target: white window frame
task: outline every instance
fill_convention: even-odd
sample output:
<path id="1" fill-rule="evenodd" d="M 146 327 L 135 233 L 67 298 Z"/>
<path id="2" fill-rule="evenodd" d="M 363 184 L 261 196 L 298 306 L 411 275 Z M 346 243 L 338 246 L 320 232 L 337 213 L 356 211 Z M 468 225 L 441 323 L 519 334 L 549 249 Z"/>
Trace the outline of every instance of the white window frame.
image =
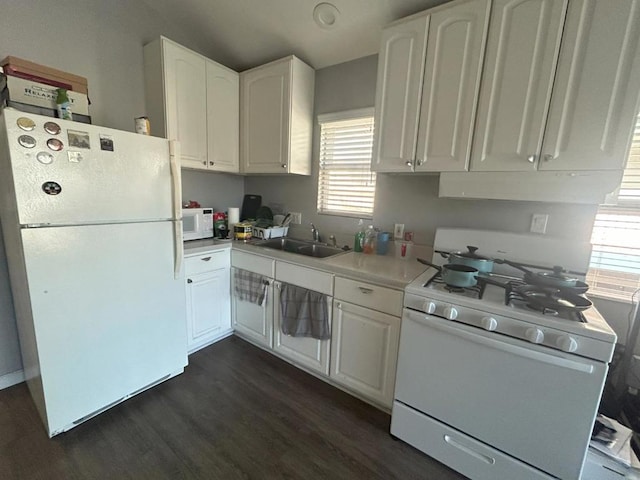
<path id="1" fill-rule="evenodd" d="M 318 115 L 317 120 L 320 127 L 318 160 L 319 164 L 317 202 L 317 214 L 369 219 L 373 217 L 375 197 L 376 173 L 371 171 L 371 160 L 373 152 L 373 126 L 374 108 L 364 108 Z M 339 170 L 335 160 L 331 162 L 329 158 L 325 157 L 325 139 L 323 131 L 323 125 L 329 123 L 360 119 L 364 118 L 371 119 L 371 133 L 370 152 L 364 152 L 368 159 L 368 166 L 365 176 L 364 163 L 364 156 L 356 159 L 354 169 L 360 178 L 346 179 L 354 184 L 349 186 L 353 188 L 364 188 L 360 192 L 363 199 L 370 202 L 358 208 L 344 205 L 350 201 L 346 198 L 341 206 L 336 200 L 339 196 L 329 183 L 329 175 Z M 350 161 L 345 159 L 345 164 Z"/>

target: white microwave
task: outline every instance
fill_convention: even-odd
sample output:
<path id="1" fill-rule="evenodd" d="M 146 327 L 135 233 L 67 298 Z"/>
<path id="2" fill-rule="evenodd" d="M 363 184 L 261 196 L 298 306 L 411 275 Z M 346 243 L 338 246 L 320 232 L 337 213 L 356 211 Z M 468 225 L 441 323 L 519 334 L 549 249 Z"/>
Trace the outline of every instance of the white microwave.
<path id="1" fill-rule="evenodd" d="M 207 238 L 212 238 L 214 235 L 213 208 L 190 208 L 188 209 L 182 209 L 182 225 L 183 241 Z"/>

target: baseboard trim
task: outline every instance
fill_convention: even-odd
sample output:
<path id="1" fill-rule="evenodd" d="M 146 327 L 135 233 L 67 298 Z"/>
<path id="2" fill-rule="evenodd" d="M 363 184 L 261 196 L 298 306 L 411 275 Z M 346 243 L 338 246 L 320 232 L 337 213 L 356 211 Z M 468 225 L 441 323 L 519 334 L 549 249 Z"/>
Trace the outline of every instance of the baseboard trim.
<path id="1" fill-rule="evenodd" d="M 1 390 L 25 381 L 24 372 L 22 369 L 17 371 L 0 376 L 0 390 Z"/>

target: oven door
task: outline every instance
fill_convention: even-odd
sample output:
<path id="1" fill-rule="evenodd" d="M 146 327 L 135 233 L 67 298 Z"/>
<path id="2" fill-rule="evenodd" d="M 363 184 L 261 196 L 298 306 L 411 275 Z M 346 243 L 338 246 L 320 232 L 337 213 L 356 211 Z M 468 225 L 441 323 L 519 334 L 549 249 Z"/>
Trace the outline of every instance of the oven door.
<path id="1" fill-rule="evenodd" d="M 563 479 L 579 479 L 607 370 L 607 364 L 594 361 L 422 313 L 405 309 L 402 324 L 395 399 L 431 417 L 541 470 Z"/>

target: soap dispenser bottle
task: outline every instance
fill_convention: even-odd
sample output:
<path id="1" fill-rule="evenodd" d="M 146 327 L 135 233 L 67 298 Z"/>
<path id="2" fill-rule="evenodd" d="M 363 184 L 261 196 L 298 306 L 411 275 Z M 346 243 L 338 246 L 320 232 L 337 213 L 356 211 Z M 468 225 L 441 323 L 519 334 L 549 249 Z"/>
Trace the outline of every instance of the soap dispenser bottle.
<path id="1" fill-rule="evenodd" d="M 358 229 L 355 235 L 354 246 L 354 252 L 362 252 L 365 238 L 365 233 L 364 220 L 360 219 L 358 223 Z"/>

